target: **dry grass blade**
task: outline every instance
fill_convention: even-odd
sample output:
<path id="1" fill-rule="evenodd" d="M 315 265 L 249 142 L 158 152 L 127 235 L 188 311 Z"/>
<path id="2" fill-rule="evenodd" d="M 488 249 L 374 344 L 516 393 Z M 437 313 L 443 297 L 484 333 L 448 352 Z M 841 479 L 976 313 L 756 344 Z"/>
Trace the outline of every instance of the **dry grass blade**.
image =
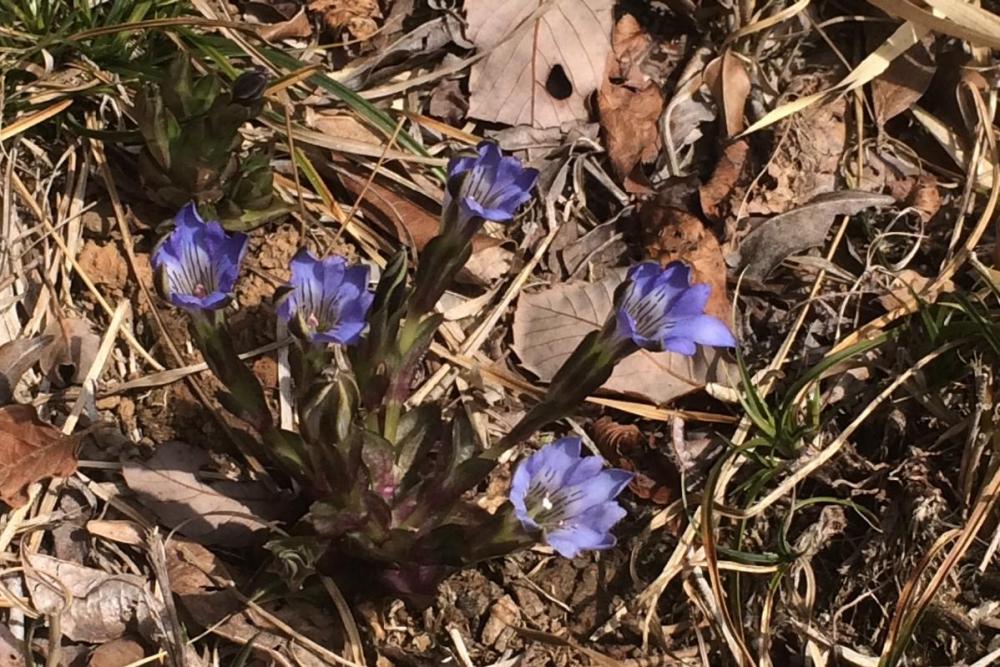
<path id="1" fill-rule="evenodd" d="M 917 6 L 906 0 L 868 0 L 869 3 L 890 14 L 941 33 L 969 41 L 973 46 L 985 46 L 995 49 L 1000 48 L 1000 18 L 980 7 L 957 0 L 928 0 L 927 4 L 934 7 L 949 18 L 943 18 Z"/>
<path id="2" fill-rule="evenodd" d="M 73 104 L 73 99 L 64 99 L 46 108 L 19 118 L 0 130 L 0 142 L 5 141 L 42 123 L 64 111 Z"/>
<path id="3" fill-rule="evenodd" d="M 920 40 L 931 29 L 908 22 L 900 26 L 889 38 L 839 82 L 828 90 L 803 97 L 772 110 L 744 131 L 740 136 L 745 136 L 765 128 L 806 108 L 830 95 L 844 93 L 861 87 L 885 72 L 891 62 L 904 53 Z"/>

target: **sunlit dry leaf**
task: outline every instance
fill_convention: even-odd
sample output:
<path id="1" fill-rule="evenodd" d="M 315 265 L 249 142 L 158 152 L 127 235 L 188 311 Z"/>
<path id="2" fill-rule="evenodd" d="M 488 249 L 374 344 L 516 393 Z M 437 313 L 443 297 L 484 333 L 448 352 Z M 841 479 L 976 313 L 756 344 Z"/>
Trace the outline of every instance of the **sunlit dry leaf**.
<path id="1" fill-rule="evenodd" d="M 377 0 L 314 0 L 308 4 L 310 10 L 321 15 L 324 22 L 330 30 L 336 32 L 345 29 L 357 40 L 366 40 L 376 33 L 378 29 L 378 24 L 375 20 L 383 17 Z"/>
<path id="2" fill-rule="evenodd" d="M 559 284 L 534 294 L 520 296 L 513 322 L 514 348 L 524 366 L 544 381 L 548 382 L 582 338 L 602 325 L 612 308 L 613 293 L 624 277 L 624 270 L 618 270 L 600 282 Z M 639 351 L 619 363 L 604 389 L 640 396 L 660 404 L 700 389 L 706 381 L 725 382 L 737 376 L 730 364 L 724 361 L 717 350 L 702 347 L 695 356 L 689 357 L 669 352 L 655 353 Z"/>
<path id="3" fill-rule="evenodd" d="M 210 464 L 211 459 L 204 450 L 180 442 L 172 441 L 158 445 L 153 457 L 144 462 L 132 461 L 125 463 L 122 471 L 126 483 L 160 519 L 166 525 L 189 537 L 208 543 L 240 547 L 258 543 L 265 538 L 266 522 L 278 519 L 283 508 L 281 502 L 260 483 L 223 481 L 208 484 L 198 479 L 196 472 Z"/>
<path id="4" fill-rule="evenodd" d="M 95 360 L 102 338 L 94 331 L 90 322 L 84 319 L 70 317 L 61 319 L 52 317 L 46 327 L 45 334 L 53 337 L 54 343 L 47 350 L 41 361 L 41 368 L 53 382 L 63 385 L 81 382 Z"/>
<path id="5" fill-rule="evenodd" d="M 108 642 L 123 636 L 130 626 L 137 626 L 141 633 L 149 638 L 158 630 L 154 619 L 163 612 L 161 603 L 153 597 L 144 578 L 130 574 L 110 574 L 100 570 L 39 554 L 34 554 L 27 558 L 30 567 L 25 570 L 26 586 L 34 606 L 43 613 L 61 615 L 61 629 L 64 635 L 74 641 L 94 643 Z M 71 603 L 67 609 L 65 596 L 68 591 Z"/>
<path id="6" fill-rule="evenodd" d="M 745 126 L 744 113 L 746 101 L 751 89 L 751 81 L 744 64 L 728 47 L 721 55 L 706 66 L 705 79 L 719 107 L 724 124 L 726 137 L 733 137 L 741 132 Z"/>
<path id="7" fill-rule="evenodd" d="M 929 302 L 935 301 L 940 294 L 953 291 L 955 286 L 951 278 L 945 281 L 932 291 L 926 291 L 932 280 L 911 269 L 903 269 L 894 276 L 888 293 L 884 294 L 877 299 L 886 311 L 891 311 L 908 303 L 912 300 L 915 294 L 919 295 L 922 300 Z"/>
<path id="8" fill-rule="evenodd" d="M 732 307 L 727 294 L 727 269 L 721 248 L 714 234 L 695 216 L 674 206 L 668 205 L 661 197 L 648 202 L 639 210 L 646 241 L 645 249 L 648 257 L 657 260 L 664 266 L 673 261 L 681 261 L 691 266 L 692 282 L 709 284 L 712 290 L 706 308 L 706 312 L 726 322 L 731 323 Z"/>
<path id="9" fill-rule="evenodd" d="M 892 196 L 856 191 L 842 191 L 819 196 L 806 205 L 768 219 L 755 228 L 743 239 L 739 249 L 739 267 L 746 270 L 744 276 L 749 279 L 761 280 L 786 257 L 809 248 L 822 245 L 836 216 L 856 214 L 867 208 L 892 205 L 895 201 Z"/>
<path id="10" fill-rule="evenodd" d="M 145 657 L 145 651 L 140 643 L 127 637 L 123 637 L 101 645 L 91 653 L 87 667 L 126 667 L 135 663 Z"/>
<path id="11" fill-rule="evenodd" d="M 27 502 L 26 488 L 37 481 L 51 477 L 64 477 L 73 473 L 77 467 L 76 448 L 76 439 L 62 434 L 58 429 L 40 420 L 33 405 L 11 405 L 0 408 L 0 500 L 16 508 Z"/>
<path id="12" fill-rule="evenodd" d="M 305 38 L 312 35 L 312 26 L 305 11 L 305 7 L 301 7 L 299 11 L 291 18 L 287 20 L 265 25 L 259 26 L 257 30 L 262 39 L 271 42 L 280 41 L 284 39 L 295 38 Z"/>
<path id="13" fill-rule="evenodd" d="M 907 110 L 921 98 L 933 78 L 936 68 L 929 50 L 924 44 L 918 42 L 891 63 L 885 72 L 871 82 L 872 96 L 876 121 L 881 125 Z"/>
<path id="14" fill-rule="evenodd" d="M 609 59 L 608 72 L 597 97 L 603 131 L 611 164 L 619 180 L 626 182 L 636 165 L 641 162 L 645 163 L 656 159 L 661 145 L 658 124 L 664 102 L 659 86 L 640 72 L 638 63 L 650 46 L 651 40 L 632 15 L 626 14 L 616 23 L 612 39 L 612 54 Z"/>
<path id="15" fill-rule="evenodd" d="M 586 99 L 601 85 L 610 48 L 613 0 L 555 0 L 541 4 L 536 0 L 466 0 L 467 35 L 480 51 L 489 54 L 473 66 L 470 76 L 470 116 L 493 122 L 548 128 L 587 119 Z M 541 15 L 532 17 L 539 10 Z"/>
<path id="16" fill-rule="evenodd" d="M 46 352 L 47 348 L 53 344 L 54 340 L 53 336 L 36 336 L 32 338 L 19 338 L 0 345 L 0 405 L 8 403 L 13 397 L 13 390 L 26 371 L 38 362 Z"/>
<path id="17" fill-rule="evenodd" d="M 736 141 L 726 146 L 709 180 L 699 188 L 699 194 L 702 210 L 708 218 L 715 220 L 721 220 L 725 213 L 724 207 L 744 173 L 749 150 L 748 140 L 744 138 Z"/>

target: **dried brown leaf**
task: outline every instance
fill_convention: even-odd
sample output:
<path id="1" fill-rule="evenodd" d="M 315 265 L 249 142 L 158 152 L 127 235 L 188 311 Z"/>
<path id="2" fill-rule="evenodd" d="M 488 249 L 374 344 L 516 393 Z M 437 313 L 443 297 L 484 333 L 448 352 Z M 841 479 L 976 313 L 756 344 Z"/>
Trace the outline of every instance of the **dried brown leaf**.
<path id="1" fill-rule="evenodd" d="M 614 291 L 624 277 L 624 271 L 618 270 L 600 282 L 559 284 L 537 293 L 522 295 L 516 309 L 513 322 L 514 348 L 526 368 L 534 373 L 543 381 L 549 381 L 583 337 L 601 326 L 611 311 Z M 604 389 L 639 396 L 660 404 L 702 388 L 707 381 L 724 383 L 735 374 L 716 349 L 702 348 L 693 358 L 669 352 L 653 353 L 641 350 L 619 363 Z"/>
<path id="2" fill-rule="evenodd" d="M 659 86 L 641 72 L 639 64 L 650 47 L 651 40 L 633 16 L 626 14 L 616 23 L 612 39 L 612 54 L 609 59 L 608 72 L 597 97 L 601 121 L 609 158 L 619 179 L 629 185 L 629 177 L 637 164 L 656 160 L 661 144 L 658 122 L 663 110 L 664 101 Z"/>
<path id="3" fill-rule="evenodd" d="M 586 100 L 602 83 L 610 47 L 613 0 L 556 0 L 542 5 L 536 0 L 466 0 L 467 36 L 486 57 L 472 66 L 470 77 L 470 116 L 484 120 L 512 125 L 528 125 L 538 128 L 555 127 L 588 119 Z M 530 18 L 541 8 L 541 15 Z"/>
<path id="4" fill-rule="evenodd" d="M 313 31 L 311 22 L 306 14 L 305 7 L 301 7 L 295 15 L 287 20 L 260 26 L 256 29 L 261 38 L 269 42 L 275 42 L 291 38 L 306 38 L 311 36 Z"/>
<path id="5" fill-rule="evenodd" d="M 283 503 L 261 484 L 253 482 L 220 481 L 209 484 L 198 479 L 196 472 L 210 464 L 211 459 L 204 450 L 180 442 L 172 441 L 158 445 L 152 458 L 145 462 L 131 461 L 124 464 L 122 472 L 126 483 L 158 517 L 164 524 L 191 538 L 207 543 L 240 547 L 258 543 L 265 538 L 266 522 L 280 518 Z"/>
<path id="6" fill-rule="evenodd" d="M 731 138 L 740 133 L 746 126 L 744 115 L 746 101 L 751 89 L 751 80 L 744 64 L 741 59 L 734 55 L 731 49 L 727 48 L 722 55 L 711 62 L 706 68 L 704 77 L 721 112 L 724 124 L 726 137 Z"/>
<path id="7" fill-rule="evenodd" d="M 924 292 L 933 281 L 913 269 L 902 269 L 893 278 L 889 292 L 879 297 L 878 301 L 886 311 L 891 311 L 908 303 L 913 299 L 914 294 L 919 294 L 923 301 L 934 302 L 940 294 L 953 291 L 955 286 L 952 280 L 948 279 L 941 284 L 932 292 Z"/>
<path id="8" fill-rule="evenodd" d="M 81 382 L 95 360 L 102 338 L 94 331 L 90 322 L 84 319 L 71 317 L 62 319 L 52 318 L 46 328 L 45 334 L 54 337 L 54 343 L 46 351 L 41 360 L 41 368 L 51 380 L 61 386 Z"/>
<path id="9" fill-rule="evenodd" d="M 919 42 L 911 47 L 903 54 L 891 62 L 885 72 L 871 82 L 872 96 L 876 120 L 880 126 L 892 118 L 904 112 L 916 103 L 923 95 L 933 78 L 936 68 L 931 53 L 923 43 Z"/>
<path id="10" fill-rule="evenodd" d="M 311 11 L 321 14 L 324 22 L 331 31 L 336 32 L 346 29 L 354 38 L 363 41 L 368 39 L 378 31 L 378 24 L 376 20 L 383 17 L 377 0 L 314 0 L 307 5 Z"/>
<path id="11" fill-rule="evenodd" d="M 51 477 L 65 477 L 75 472 L 77 464 L 76 449 L 77 442 L 75 438 L 62 434 L 58 429 L 40 420 L 34 407 L 29 405 L 11 405 L 0 408 L 0 500 L 16 508 L 28 501 L 26 490 L 29 485 L 37 481 Z"/>
<path id="12" fill-rule="evenodd" d="M 758 225 L 742 240 L 739 250 L 739 267 L 745 270 L 745 278 L 760 281 L 786 257 L 809 248 L 822 245 L 836 216 L 843 215 L 854 215 L 867 208 L 892 205 L 895 201 L 892 196 L 858 191 L 842 191 L 818 196 L 808 204 L 771 218 Z"/>
<path id="13" fill-rule="evenodd" d="M 749 143 L 747 139 L 741 139 L 726 146 L 709 180 L 699 188 L 699 195 L 702 209 L 706 216 L 714 220 L 722 220 L 725 214 L 724 209 L 744 173 L 744 169 L 747 162 Z"/>
<path id="14" fill-rule="evenodd" d="M 145 650 L 140 643 L 131 638 L 123 637 L 101 645 L 91 653 L 87 667 L 126 667 L 139 661 L 145 657 Z"/>
<path id="15" fill-rule="evenodd" d="M 13 397 L 13 390 L 26 371 L 40 361 L 54 341 L 53 336 L 36 336 L 32 338 L 20 338 L 9 341 L 0 346 L 0 405 L 8 403 Z"/>
<path id="16" fill-rule="evenodd" d="M 93 643 L 105 643 L 123 636 L 130 627 L 136 626 L 144 636 L 151 637 L 157 630 L 156 618 L 162 611 L 162 604 L 153 597 L 144 578 L 130 574 L 110 574 L 100 570 L 39 554 L 34 554 L 26 558 L 29 566 L 25 572 L 26 586 L 34 606 L 45 614 L 61 614 L 61 628 L 64 635 L 74 641 Z M 71 600 L 67 608 L 67 594 Z"/>
<path id="17" fill-rule="evenodd" d="M 683 261 L 691 267 L 692 282 L 710 284 L 711 292 L 705 311 L 727 323 L 731 322 L 732 306 L 727 294 L 727 270 L 721 248 L 715 236 L 697 217 L 678 208 L 665 204 L 663 196 L 646 203 L 640 211 L 640 217 L 647 240 L 645 248 L 648 257 L 657 260 L 664 266 L 673 261 Z"/>

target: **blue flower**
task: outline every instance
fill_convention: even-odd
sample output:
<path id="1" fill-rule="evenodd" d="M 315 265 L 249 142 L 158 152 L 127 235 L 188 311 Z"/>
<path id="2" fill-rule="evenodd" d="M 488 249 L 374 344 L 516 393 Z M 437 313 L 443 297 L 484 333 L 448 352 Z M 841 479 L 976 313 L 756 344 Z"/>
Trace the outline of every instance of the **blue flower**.
<path id="1" fill-rule="evenodd" d="M 573 558 L 583 550 L 611 548 L 616 544 L 615 537 L 608 531 L 627 514 L 615 499 L 633 477 L 632 473 L 618 469 L 603 470 L 604 460 L 598 456 L 580 457 L 581 443 L 578 437 L 565 437 L 542 448 L 519 464 L 512 478 L 510 497 L 517 518 L 528 530 L 541 530 L 546 542 L 564 557 Z"/>
<path id="2" fill-rule="evenodd" d="M 241 233 L 227 234 L 217 221 L 205 222 L 198 213 L 194 203 L 190 203 L 179 211 L 175 218 L 175 229 L 155 249 L 151 262 L 158 275 L 160 284 L 165 294 L 174 305 L 192 311 L 217 310 L 230 301 L 247 243 L 247 236 Z"/>
<path id="3" fill-rule="evenodd" d="M 510 221 L 519 207 L 529 200 L 538 177 L 538 170 L 531 168 L 525 168 L 517 158 L 503 155 L 496 144 L 482 141 L 477 147 L 477 155 L 452 158 L 448 166 L 448 184 L 444 200 L 444 208 L 447 213 L 453 202 L 458 204 L 458 228 L 463 229 L 474 219 L 502 222 Z"/>
<path id="4" fill-rule="evenodd" d="M 736 341 L 728 327 L 719 319 L 705 314 L 705 306 L 712 290 L 708 284 L 690 284 L 690 268 L 681 262 L 673 262 L 663 269 L 657 262 L 643 262 L 629 269 L 626 280 L 616 297 L 615 312 L 615 335 L 620 340 L 628 340 L 641 348 L 657 351 L 666 350 L 690 356 L 696 352 L 696 344 L 720 347 L 735 347 Z"/>
<path id="5" fill-rule="evenodd" d="M 315 343 L 336 343 L 350 345 L 356 342 L 367 324 L 367 316 L 375 295 L 368 289 L 369 267 L 362 265 L 348 266 L 345 258 L 335 255 L 319 259 L 303 248 L 291 261 L 291 280 L 279 302 L 277 315 L 290 324 L 293 333 Z"/>

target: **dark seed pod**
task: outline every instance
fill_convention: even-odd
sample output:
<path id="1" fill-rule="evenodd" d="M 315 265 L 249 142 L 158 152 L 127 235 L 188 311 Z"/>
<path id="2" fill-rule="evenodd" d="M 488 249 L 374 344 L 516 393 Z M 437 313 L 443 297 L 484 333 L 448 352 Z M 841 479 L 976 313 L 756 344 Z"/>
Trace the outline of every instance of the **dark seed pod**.
<path id="1" fill-rule="evenodd" d="M 234 103 L 246 104 L 257 100 L 261 97 L 268 84 L 268 77 L 266 73 L 259 69 L 253 69 L 242 73 L 233 83 L 231 95 Z"/>

